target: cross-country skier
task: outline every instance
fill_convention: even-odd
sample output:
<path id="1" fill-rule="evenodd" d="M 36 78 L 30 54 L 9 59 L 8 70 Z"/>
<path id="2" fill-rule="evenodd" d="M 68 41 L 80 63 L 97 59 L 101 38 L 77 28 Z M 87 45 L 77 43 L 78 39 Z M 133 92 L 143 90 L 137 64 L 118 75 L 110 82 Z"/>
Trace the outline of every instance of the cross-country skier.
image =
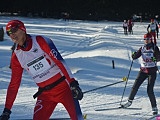
<path id="1" fill-rule="evenodd" d="M 20 86 L 22 75 L 24 69 L 31 75 L 34 81 L 37 85 L 39 87 L 38 92 L 34 94 L 34 98 L 38 98 L 34 110 L 33 120 L 49 120 L 49 119 L 55 108 L 58 103 L 62 103 L 68 112 L 71 119 L 74 120 L 79 120 L 76 111 L 75 99 L 82 100 L 83 94 L 79 86 L 78 81 L 75 80 L 70 70 L 65 63 L 64 59 L 62 57 L 51 39 L 38 35 L 30 35 L 26 33 L 26 29 L 23 22 L 16 20 L 10 20 L 6 26 L 6 32 L 13 42 L 17 44 L 17 45 L 12 55 L 11 62 L 12 74 L 10 83 L 8 87 L 5 105 L 2 115 L 0 116 L 0 120 L 7 120 L 10 118 L 11 110 Z"/>
<path id="2" fill-rule="evenodd" d="M 127 20 L 124 20 L 123 24 L 124 34 L 127 35 L 128 35 L 128 30 L 127 32 L 128 28 L 128 25 Z"/>
<path id="3" fill-rule="evenodd" d="M 130 20 L 129 18 L 128 23 L 128 32 L 129 34 L 133 34 L 133 28 L 134 24 L 131 18 Z"/>
<path id="4" fill-rule="evenodd" d="M 136 94 L 139 88 L 144 81 L 144 80 L 148 78 L 147 92 L 151 103 L 152 110 L 154 115 L 157 114 L 158 114 L 158 112 L 156 100 L 154 93 L 154 90 L 153 90 L 155 82 L 157 75 L 157 71 L 158 69 L 156 64 L 159 60 L 160 62 L 160 52 L 158 47 L 153 44 L 152 39 L 152 35 L 149 33 L 148 33 L 144 35 L 144 46 L 140 47 L 140 48 L 136 53 L 135 51 L 132 55 L 133 60 L 138 59 L 140 56 L 141 58 L 141 65 L 140 70 L 135 81 L 130 94 L 128 100 L 129 101 L 125 104 L 121 106 L 124 108 L 128 108 L 127 107 L 131 106 L 132 102 L 133 101 Z"/>
<path id="5" fill-rule="evenodd" d="M 156 32 L 158 35 L 159 29 L 158 31 L 158 27 L 155 21 L 153 20 L 155 19 L 151 19 L 151 21 L 148 26 L 147 29 L 148 33 L 149 33 L 153 36 L 154 40 L 154 44 L 157 44 L 156 37 Z"/>
<path id="6" fill-rule="evenodd" d="M 160 24 L 158 20 L 158 15 L 156 15 L 154 21 L 157 25 L 157 37 L 158 39 L 159 27 L 160 29 Z"/>

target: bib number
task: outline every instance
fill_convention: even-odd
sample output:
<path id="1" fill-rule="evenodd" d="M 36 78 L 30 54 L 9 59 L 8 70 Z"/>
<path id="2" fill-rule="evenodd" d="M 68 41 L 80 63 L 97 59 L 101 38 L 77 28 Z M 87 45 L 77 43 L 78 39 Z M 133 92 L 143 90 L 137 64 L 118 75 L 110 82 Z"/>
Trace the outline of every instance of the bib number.
<path id="1" fill-rule="evenodd" d="M 33 66 L 33 67 L 35 71 L 37 71 L 42 68 L 43 68 L 44 65 L 40 62 L 36 64 Z"/>
<path id="2" fill-rule="evenodd" d="M 44 57 L 45 56 L 41 56 L 32 61 L 27 64 L 28 67 L 30 72 L 34 75 L 42 73 L 42 72 L 47 70 L 51 67 L 50 66 L 48 62 Z"/>

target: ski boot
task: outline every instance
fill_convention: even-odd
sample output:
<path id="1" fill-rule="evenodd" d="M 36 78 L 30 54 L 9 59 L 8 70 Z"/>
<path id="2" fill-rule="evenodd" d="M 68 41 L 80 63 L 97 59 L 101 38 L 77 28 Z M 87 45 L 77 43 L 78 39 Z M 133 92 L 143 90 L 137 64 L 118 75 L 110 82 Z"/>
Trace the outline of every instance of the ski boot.
<path id="1" fill-rule="evenodd" d="M 157 115 L 158 114 L 158 110 L 157 107 L 153 107 L 152 109 L 152 113 L 153 115 Z"/>
<path id="2" fill-rule="evenodd" d="M 129 108 L 127 107 L 131 106 L 133 100 L 127 100 L 129 101 L 125 104 L 121 105 L 122 108 Z"/>

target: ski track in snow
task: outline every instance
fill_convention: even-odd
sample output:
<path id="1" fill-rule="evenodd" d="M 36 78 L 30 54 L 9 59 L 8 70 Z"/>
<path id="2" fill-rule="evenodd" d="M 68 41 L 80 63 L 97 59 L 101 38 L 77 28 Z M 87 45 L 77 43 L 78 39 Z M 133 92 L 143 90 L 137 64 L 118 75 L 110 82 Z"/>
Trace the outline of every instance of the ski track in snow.
<path id="1" fill-rule="evenodd" d="M 143 43 L 143 34 L 146 33 L 146 27 L 147 23 L 141 23 L 137 22 L 133 28 L 134 34 L 125 36 L 123 33 L 122 22 L 110 22 L 104 21 L 100 22 L 78 21 L 73 21 L 65 22 L 61 20 L 47 19 L 38 19 L 32 18 L 14 17 L 21 20 L 25 23 L 28 33 L 33 34 L 38 34 L 45 35 L 52 38 L 64 58 L 74 74 L 75 78 L 78 80 L 83 91 L 85 91 L 113 83 L 122 80 L 122 77 L 127 76 L 131 62 L 131 53 L 139 48 Z M 103 111 L 94 111 L 97 109 L 105 109 L 117 107 L 119 106 L 125 82 L 124 82 L 108 87 L 84 94 L 84 98 L 80 102 L 81 108 L 83 113 L 87 115 L 87 120 L 143 120 L 151 115 L 151 109 L 148 97 L 146 91 L 147 82 L 144 82 L 139 90 L 131 107 L 136 108 L 142 108 L 141 110 L 131 109 L 132 110 L 124 109 L 119 109 Z M 34 105 L 36 101 L 31 97 L 37 90 L 37 86 L 33 82 L 26 72 L 24 70 L 23 79 L 16 100 L 12 109 L 11 120 L 26 118 L 32 118 Z M 5 33 L 5 41 L 0 43 L 0 55 L 5 57 L 1 58 L 0 73 L 0 112 L 2 112 L 4 107 L 5 97 L 8 84 L 9 84 L 11 71 L 8 67 L 9 65 L 11 52 L 9 46 L 11 47 L 12 43 L 7 35 Z M 124 96 L 122 102 L 126 102 L 135 78 L 139 69 L 139 60 L 135 60 L 133 64 L 132 70 L 130 74 L 129 79 Z M 64 107 L 59 103 L 51 117 L 53 118 L 64 117 L 69 117 Z M 157 103 L 160 104 L 160 97 L 159 93 L 160 89 L 158 86 L 160 85 L 159 79 L 159 75 L 157 75 L 157 82 L 155 86 L 155 93 L 157 97 Z M 0 21 L 0 25 L 5 25 L 9 20 L 14 18 L 8 17 L 1 17 Z M 115 64 L 115 69 L 112 69 L 111 61 L 114 60 Z"/>

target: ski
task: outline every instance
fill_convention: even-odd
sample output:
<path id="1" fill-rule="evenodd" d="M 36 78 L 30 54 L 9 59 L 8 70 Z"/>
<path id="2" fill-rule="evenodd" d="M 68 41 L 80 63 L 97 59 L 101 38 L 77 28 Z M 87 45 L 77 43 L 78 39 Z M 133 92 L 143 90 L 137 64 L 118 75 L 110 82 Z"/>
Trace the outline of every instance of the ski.
<path id="1" fill-rule="evenodd" d="M 146 120 L 153 120 L 154 118 L 158 118 L 155 120 L 160 120 L 160 114 L 156 115 L 154 115 L 150 117 L 145 119 Z"/>
<path id="2" fill-rule="evenodd" d="M 128 108 L 126 108 L 119 106 L 121 107 L 114 107 L 110 108 L 98 109 L 94 110 L 97 111 L 102 111 L 113 110 L 122 109 L 135 110 L 142 110 L 142 108 L 130 108 L 132 107 Z"/>

